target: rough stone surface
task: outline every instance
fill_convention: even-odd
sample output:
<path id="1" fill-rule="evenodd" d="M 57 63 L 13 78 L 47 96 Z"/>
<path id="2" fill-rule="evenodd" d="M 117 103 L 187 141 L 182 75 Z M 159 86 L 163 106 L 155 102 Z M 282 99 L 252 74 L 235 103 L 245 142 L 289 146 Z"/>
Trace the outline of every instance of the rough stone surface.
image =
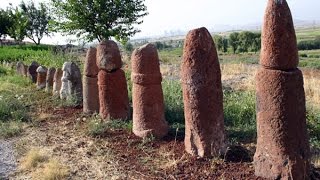
<path id="1" fill-rule="evenodd" d="M 36 71 L 39 66 L 39 64 L 37 62 L 33 61 L 29 67 L 28 69 L 28 73 L 33 83 L 36 83 L 37 81 L 37 73 Z"/>
<path id="2" fill-rule="evenodd" d="M 86 60 L 84 66 L 83 87 L 83 109 L 84 113 L 98 113 L 99 111 L 99 100 L 98 81 L 97 77 L 99 70 L 97 65 L 96 56 L 96 49 L 91 47 L 89 49 L 87 53 Z"/>
<path id="3" fill-rule="evenodd" d="M 52 67 L 50 68 L 49 68 L 47 72 L 46 83 L 46 87 L 45 91 L 47 92 L 51 92 L 53 87 L 53 81 L 56 69 Z"/>
<path id="4" fill-rule="evenodd" d="M 62 79 L 63 72 L 61 68 L 57 68 L 54 75 L 53 84 L 53 95 L 59 95 L 59 94 L 62 84 L 61 77 Z"/>
<path id="5" fill-rule="evenodd" d="M 23 70 L 23 76 L 28 77 L 29 76 L 28 71 L 29 66 L 25 65 L 24 66 L 24 70 L 23 68 L 24 72 Z"/>
<path id="6" fill-rule="evenodd" d="M 99 111 L 99 96 L 98 85 L 98 81 L 97 77 L 90 77 L 84 76 L 83 79 L 83 112 L 86 113 L 98 113 Z"/>
<path id="7" fill-rule="evenodd" d="M 185 123 L 185 147 L 187 152 L 194 155 L 202 157 L 217 156 L 225 152 L 226 147 L 225 142 L 225 137 L 223 111 L 223 98 L 221 80 L 221 74 L 220 67 L 216 50 L 212 37 L 206 28 L 199 28 L 189 32 L 186 38 L 184 46 L 183 59 L 181 69 L 181 77 L 184 103 Z"/>
<path id="8" fill-rule="evenodd" d="M 67 77 L 66 73 L 67 74 L 66 70 L 65 72 L 64 70 L 62 75 L 61 82 L 61 88 L 59 93 L 60 95 L 60 99 L 67 99 L 68 96 L 70 96 L 69 89 L 69 83 Z"/>
<path id="9" fill-rule="evenodd" d="M 295 32 L 292 18 L 291 13 L 286 0 L 269 0 L 268 3 L 264 19 L 264 23 L 262 33 L 262 45 L 260 63 L 263 66 L 270 69 L 284 70 L 288 70 L 297 68 L 299 59 Z"/>
<path id="10" fill-rule="evenodd" d="M 127 86 L 125 75 L 124 71 L 120 69 L 117 70 L 112 72 L 112 73 L 102 70 L 99 71 L 98 78 L 99 91 L 100 111 L 100 116 L 104 119 L 108 120 L 113 119 L 119 119 L 124 120 L 128 119 L 129 115 L 129 102 Z"/>
<path id="11" fill-rule="evenodd" d="M 122 64 L 121 57 L 119 49 L 117 45 L 114 41 L 108 40 L 107 41 L 103 41 L 98 45 L 97 50 L 97 65 L 99 69 L 102 69 L 107 71 L 110 72 L 121 68 Z"/>
<path id="12" fill-rule="evenodd" d="M 97 65 L 96 56 L 97 52 L 96 48 L 90 47 L 87 52 L 86 59 L 84 65 L 84 76 L 91 77 L 97 77 L 99 70 Z"/>
<path id="13" fill-rule="evenodd" d="M 19 62 L 16 63 L 16 72 L 17 74 L 22 76 L 26 76 L 25 70 L 25 66 L 24 63 L 19 61 Z"/>
<path id="14" fill-rule="evenodd" d="M 162 79 L 160 71 L 158 54 L 155 46 L 151 44 L 148 44 L 137 49 L 133 52 L 131 60 L 132 62 L 132 74 L 131 74 L 133 85 L 132 93 L 133 95 L 133 130 L 134 134 L 140 137 L 144 138 L 150 136 L 161 138 L 168 133 L 168 125 L 165 119 L 164 112 L 164 102 L 162 88 L 161 83 Z"/>
<path id="15" fill-rule="evenodd" d="M 257 86 L 257 90 L 256 94 L 257 98 L 257 133 L 258 131 L 257 147 L 254 159 L 255 172 L 257 176 L 274 179 L 308 179 L 309 175 L 309 148 L 306 123 L 305 95 L 303 85 L 303 77 L 301 71 L 297 69 L 289 72 L 277 70 L 270 70 L 262 68 L 258 72 L 256 78 Z"/>
<path id="16" fill-rule="evenodd" d="M 64 71 L 62 79 L 62 83 L 67 80 L 68 84 L 67 97 L 65 98 L 70 99 L 74 99 L 78 105 L 79 104 L 82 103 L 82 86 L 81 73 L 79 67 L 73 62 L 65 62 L 62 69 Z M 62 86 L 63 88 L 65 87 L 63 86 Z"/>
<path id="17" fill-rule="evenodd" d="M 37 89 L 44 89 L 46 86 L 46 80 L 47 72 L 47 68 L 43 66 L 39 66 L 36 71 L 37 71 Z"/>

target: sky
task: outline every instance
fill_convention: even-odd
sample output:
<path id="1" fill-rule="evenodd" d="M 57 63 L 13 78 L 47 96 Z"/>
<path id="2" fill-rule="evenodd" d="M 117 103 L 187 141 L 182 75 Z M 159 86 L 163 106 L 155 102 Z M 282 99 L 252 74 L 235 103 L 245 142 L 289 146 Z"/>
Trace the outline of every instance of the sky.
<path id="1" fill-rule="evenodd" d="M 267 0 L 145 0 L 145 4 L 147 7 L 149 14 L 143 18 L 144 23 L 136 27 L 141 30 L 134 38 L 162 35 L 171 31 L 186 31 L 200 27 L 206 27 L 212 31 L 218 31 L 223 27 L 227 26 L 240 27 L 244 25 L 261 23 L 263 18 L 264 11 L 266 6 Z M 320 0 L 287 0 L 294 18 L 298 20 L 319 21 L 320 17 L 319 9 L 320 5 Z M 22 0 L 1 0 L 0 7 L 4 8 L 10 4 L 16 5 Z M 65 39 L 60 36 L 56 36 L 52 39 L 45 38 L 45 42 L 50 42 L 54 44 Z M 33 0 L 36 2 L 42 2 L 45 0 Z"/>

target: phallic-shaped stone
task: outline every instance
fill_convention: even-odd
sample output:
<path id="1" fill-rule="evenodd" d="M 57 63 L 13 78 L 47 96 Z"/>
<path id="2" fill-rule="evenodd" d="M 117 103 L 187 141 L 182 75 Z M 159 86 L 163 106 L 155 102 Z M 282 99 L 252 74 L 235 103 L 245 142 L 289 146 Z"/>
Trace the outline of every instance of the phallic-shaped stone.
<path id="1" fill-rule="evenodd" d="M 16 63 L 16 73 L 21 76 L 26 76 L 25 73 L 25 67 L 24 63 L 19 61 L 19 62 Z"/>
<path id="2" fill-rule="evenodd" d="M 33 83 L 36 83 L 37 81 L 37 71 L 36 71 L 39 66 L 39 64 L 37 62 L 33 61 L 29 67 L 28 69 L 28 73 Z"/>
<path id="3" fill-rule="evenodd" d="M 265 14 L 263 27 L 262 34 L 262 45 L 260 63 L 263 66 L 269 69 L 286 70 L 291 70 L 297 68 L 299 59 L 295 33 L 294 26 L 290 10 L 286 1 L 287 0 L 269 0 Z"/>
<path id="4" fill-rule="evenodd" d="M 57 68 L 54 75 L 53 84 L 53 95 L 59 95 L 60 90 L 62 85 L 62 81 L 61 81 L 63 73 L 62 69 L 61 68 Z"/>
<path id="5" fill-rule="evenodd" d="M 100 116 L 104 119 L 108 120 L 117 119 L 126 120 L 129 116 L 129 102 L 127 86 L 125 75 L 124 71 L 121 69 L 116 70 L 111 73 L 103 70 L 99 70 L 98 77 L 99 92 L 100 110 Z"/>
<path id="6" fill-rule="evenodd" d="M 165 119 L 164 110 L 164 102 L 162 88 L 161 84 L 162 78 L 160 71 L 158 54 L 157 50 L 155 46 L 151 44 L 148 44 L 137 49 L 133 52 L 131 60 L 132 62 L 132 72 L 131 76 L 133 84 L 133 130 L 134 134 L 140 137 L 144 138 L 150 136 L 161 138 L 168 133 L 168 124 Z"/>
<path id="7" fill-rule="evenodd" d="M 212 37 L 206 28 L 199 28 L 189 32 L 185 40 L 181 70 L 181 77 L 184 103 L 185 123 L 185 148 L 188 153 L 202 157 L 217 156 L 225 152 L 226 145 L 225 142 L 225 136 L 223 112 L 223 97 L 221 81 L 221 74 L 220 67 L 216 50 Z"/>
<path id="8" fill-rule="evenodd" d="M 47 68 L 43 66 L 39 66 L 36 71 L 37 73 L 37 89 L 44 89 L 46 86 L 46 80 L 47 72 Z"/>
<path id="9" fill-rule="evenodd" d="M 90 47 L 87 52 L 86 59 L 84 65 L 84 76 L 91 77 L 97 77 L 99 70 L 98 66 L 97 65 L 97 60 L 96 56 L 97 52 L 96 48 L 92 47 Z"/>
<path id="10" fill-rule="evenodd" d="M 258 72 L 256 77 L 257 89 L 256 95 L 257 103 L 257 148 L 254 158 L 255 174 L 258 176 L 270 179 L 309 179 L 309 170 L 310 156 L 306 122 L 305 95 L 303 85 L 303 77 L 301 71 L 297 69 L 290 71 L 271 70 L 262 68 Z"/>
<path id="11" fill-rule="evenodd" d="M 53 82 L 54 76 L 56 69 L 52 67 L 50 68 L 49 68 L 47 72 L 46 83 L 46 87 L 45 91 L 47 92 L 51 92 L 53 87 Z"/>
<path id="12" fill-rule="evenodd" d="M 63 84 L 66 79 L 68 82 L 68 88 L 67 99 L 74 99 L 78 105 L 79 104 L 82 103 L 82 86 L 81 73 L 79 67 L 73 62 L 65 62 L 62 69 L 64 71 L 62 79 L 62 82 Z M 64 86 L 63 87 L 64 89 Z"/>
<path id="13" fill-rule="evenodd" d="M 98 113 L 99 111 L 99 99 L 98 82 L 98 78 L 96 77 L 90 77 L 84 76 L 83 79 L 83 112 L 86 113 Z"/>
<path id="14" fill-rule="evenodd" d="M 97 77 L 99 69 L 98 69 L 96 61 L 96 49 L 94 48 L 89 48 L 87 53 L 86 60 L 84 66 L 83 87 L 83 109 L 84 113 L 94 113 L 99 112 L 99 96 L 98 85 L 98 81 Z"/>
<path id="15" fill-rule="evenodd" d="M 121 68 L 122 64 L 121 57 L 119 49 L 117 45 L 114 41 L 110 40 L 105 40 L 107 41 L 103 41 L 98 45 L 97 50 L 97 65 L 99 69 L 102 69 L 107 71 L 110 72 Z"/>

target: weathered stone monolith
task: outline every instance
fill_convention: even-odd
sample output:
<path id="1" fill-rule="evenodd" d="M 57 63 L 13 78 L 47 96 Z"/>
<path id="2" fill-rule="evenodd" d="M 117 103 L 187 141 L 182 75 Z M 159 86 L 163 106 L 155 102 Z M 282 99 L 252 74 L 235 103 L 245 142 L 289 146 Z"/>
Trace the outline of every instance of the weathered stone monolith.
<path id="1" fill-rule="evenodd" d="M 61 77 L 62 79 L 63 72 L 61 68 L 57 68 L 54 75 L 53 84 L 53 94 L 54 96 L 59 95 L 59 94 L 62 84 Z"/>
<path id="2" fill-rule="evenodd" d="M 47 92 L 51 92 L 53 87 L 53 82 L 54 76 L 56 69 L 52 67 L 48 69 L 47 73 L 46 82 L 46 86 L 45 91 Z"/>
<path id="3" fill-rule="evenodd" d="M 185 120 L 185 149 L 190 154 L 202 157 L 218 156 L 225 152 L 225 136 L 223 112 L 223 97 L 221 81 L 221 74 L 220 67 L 216 50 L 212 37 L 206 28 L 199 28 L 189 32 L 185 40 L 181 70 L 181 77 L 183 93 Z"/>
<path id="4" fill-rule="evenodd" d="M 34 60 L 28 68 L 28 73 L 33 83 L 36 83 L 37 81 L 37 71 L 36 71 L 39 66 L 40 65 L 36 62 Z"/>
<path id="5" fill-rule="evenodd" d="M 151 44 L 148 44 L 136 49 L 133 53 L 131 58 L 132 64 L 132 72 L 131 77 L 133 84 L 132 94 L 133 96 L 133 133 L 138 136 L 144 138 L 150 136 L 161 138 L 168 133 L 168 124 L 165 119 L 164 110 L 164 101 L 161 83 L 162 77 L 160 71 L 158 54 L 157 50 L 155 46 Z"/>
<path id="6" fill-rule="evenodd" d="M 59 94 L 60 94 L 60 99 L 67 99 L 68 96 L 70 96 L 69 93 L 70 95 L 69 90 L 69 83 L 67 77 L 67 72 L 65 71 L 64 70 L 62 75 L 61 82 L 61 86 Z"/>
<path id="7" fill-rule="evenodd" d="M 82 102 L 82 86 L 81 73 L 79 67 L 73 62 L 65 62 L 62 69 L 64 71 L 62 79 L 62 87 L 61 89 L 64 94 L 66 91 L 66 98 L 69 99 L 74 99 L 76 103 L 80 105 Z M 69 84 L 66 86 L 67 85 L 63 84 L 67 82 Z M 67 87 L 67 89 L 67 90 L 63 88 Z M 60 90 L 60 94 L 61 96 L 61 92 Z"/>
<path id="8" fill-rule="evenodd" d="M 264 25 L 262 35 L 262 48 L 260 60 L 261 67 L 256 76 L 257 122 L 257 145 L 254 157 L 254 162 L 255 174 L 260 177 L 271 179 L 309 179 L 310 163 L 310 151 L 306 123 L 306 117 L 305 94 L 303 86 L 303 76 L 301 72 L 297 67 L 298 63 L 297 48 L 295 32 L 289 7 L 285 0 L 269 0 L 264 21 Z"/>
<path id="9" fill-rule="evenodd" d="M 36 71 L 37 73 L 37 89 L 44 89 L 46 86 L 46 80 L 47 72 L 47 68 L 43 66 L 39 66 Z"/>
<path id="10" fill-rule="evenodd" d="M 85 63 L 84 65 L 83 86 L 83 112 L 86 113 L 98 113 L 99 111 L 99 98 L 98 83 L 98 79 L 97 77 L 99 69 L 98 68 L 96 58 L 96 48 L 94 48 L 90 47 L 88 50 Z"/>
<path id="11" fill-rule="evenodd" d="M 124 70 L 120 69 L 122 64 L 120 52 L 116 43 L 112 41 L 108 40 L 100 43 L 97 49 L 97 65 L 99 69 L 98 78 L 99 94 L 100 116 L 104 119 L 110 120 L 111 119 L 120 119 L 124 120 L 128 119 L 129 115 L 129 102 L 127 86 Z"/>
<path id="12" fill-rule="evenodd" d="M 21 76 L 26 76 L 25 73 L 25 67 L 24 63 L 19 61 L 19 62 L 16 63 L 16 73 Z"/>

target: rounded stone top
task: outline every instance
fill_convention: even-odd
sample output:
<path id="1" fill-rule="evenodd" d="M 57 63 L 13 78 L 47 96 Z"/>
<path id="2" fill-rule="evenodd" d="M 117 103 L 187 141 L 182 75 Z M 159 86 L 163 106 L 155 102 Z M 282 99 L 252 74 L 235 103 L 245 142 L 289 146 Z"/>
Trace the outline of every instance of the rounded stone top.
<path id="1" fill-rule="evenodd" d="M 99 70 L 97 65 L 96 56 L 97 51 L 96 48 L 92 47 L 90 47 L 87 52 L 86 59 L 84 65 L 84 75 L 90 77 L 96 77 L 98 73 Z"/>
<path id="2" fill-rule="evenodd" d="M 44 66 L 39 66 L 36 70 L 37 73 L 46 73 L 47 72 L 47 68 Z"/>
<path id="3" fill-rule="evenodd" d="M 132 72 L 134 73 L 145 74 L 160 74 L 159 59 L 157 49 L 155 45 L 149 43 L 147 44 L 142 46 L 134 50 L 131 57 L 132 68 Z"/>
<path id="4" fill-rule="evenodd" d="M 298 51 L 294 26 L 291 13 L 288 5 L 286 0 L 269 0 L 267 7 L 265 12 L 264 21 L 262 32 L 262 44 L 261 51 L 260 64 L 265 67 L 270 69 L 283 70 L 288 70 L 297 68 L 299 59 L 298 55 Z"/>
<path id="5" fill-rule="evenodd" d="M 114 41 L 111 40 L 101 41 L 97 48 L 97 65 L 99 69 L 103 69 L 109 72 L 116 70 L 121 68 L 122 64 L 121 58 L 120 51 L 117 45 Z"/>
<path id="6" fill-rule="evenodd" d="M 65 62 L 63 65 L 62 71 L 63 69 L 64 73 L 64 77 L 69 80 L 73 82 L 80 80 L 81 80 L 81 73 L 79 67 L 73 62 Z"/>
<path id="7" fill-rule="evenodd" d="M 220 67 L 217 53 L 213 39 L 209 32 L 206 28 L 202 27 L 197 29 L 192 30 L 187 34 L 184 45 L 182 65 L 181 66 L 181 79 L 183 83 L 194 84 L 204 84 L 213 80 L 214 80 L 214 77 L 210 77 L 213 75 L 217 77 L 221 76 Z"/>
<path id="8" fill-rule="evenodd" d="M 31 65 L 29 66 L 39 66 L 39 65 L 36 61 L 32 61 Z"/>

